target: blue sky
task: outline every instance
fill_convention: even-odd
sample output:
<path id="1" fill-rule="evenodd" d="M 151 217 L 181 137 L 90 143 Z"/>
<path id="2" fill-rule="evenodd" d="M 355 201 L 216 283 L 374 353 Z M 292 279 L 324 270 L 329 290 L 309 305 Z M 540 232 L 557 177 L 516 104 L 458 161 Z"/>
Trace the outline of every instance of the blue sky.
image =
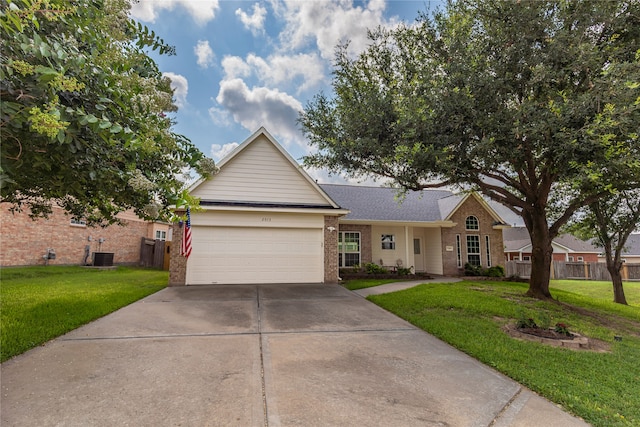
<path id="1" fill-rule="evenodd" d="M 163 74 L 171 78 L 179 111 L 175 115 L 175 131 L 186 136 L 206 154 L 217 161 L 263 125 L 287 150 L 295 159 L 300 159 L 311 151 L 296 122 L 299 113 L 313 96 L 321 91 L 330 93 L 331 65 L 335 44 L 348 39 L 354 55 L 365 47 L 367 30 L 382 26 L 392 27 L 401 22 L 413 23 L 420 11 L 432 10 L 443 2 L 434 0 L 370 0 L 366 1 L 336 0 L 295 1 L 285 0 L 244 1 L 226 0 L 141 0 L 131 8 L 131 16 L 151 29 L 167 43 L 176 47 L 177 56 L 154 56 Z M 337 177 L 330 178 L 323 171 L 307 171 L 321 182 L 337 182 Z"/>

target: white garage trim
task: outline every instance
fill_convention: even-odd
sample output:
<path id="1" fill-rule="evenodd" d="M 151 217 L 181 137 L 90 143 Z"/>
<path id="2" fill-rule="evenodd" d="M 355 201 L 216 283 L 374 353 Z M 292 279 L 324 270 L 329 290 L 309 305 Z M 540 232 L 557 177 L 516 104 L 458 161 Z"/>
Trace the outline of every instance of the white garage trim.
<path id="1" fill-rule="evenodd" d="M 301 228 L 202 226 L 193 225 L 192 230 L 192 254 L 187 261 L 187 284 L 245 284 L 268 283 L 319 283 L 324 281 L 324 261 L 323 228 Z"/>

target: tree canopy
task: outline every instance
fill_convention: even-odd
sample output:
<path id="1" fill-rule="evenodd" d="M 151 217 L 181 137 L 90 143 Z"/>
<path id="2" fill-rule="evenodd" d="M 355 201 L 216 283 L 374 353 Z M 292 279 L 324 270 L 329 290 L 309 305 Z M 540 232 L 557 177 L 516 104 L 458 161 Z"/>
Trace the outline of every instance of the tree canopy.
<path id="1" fill-rule="evenodd" d="M 194 168 L 206 177 L 216 170 L 213 161 L 207 158 L 185 137 L 172 132 L 173 120 L 166 114 L 176 110 L 169 80 L 163 76 L 148 53 L 153 49 L 162 54 L 173 54 L 173 49 L 153 33 L 128 17 L 129 4 L 128 0 L 81 0 L 74 2 L 59 0 L 0 0 L 0 94 L 2 105 L 0 128 L 2 141 L 1 168 L 1 201 L 10 203 L 13 209 L 29 208 L 33 218 L 51 213 L 51 203 L 57 203 L 73 216 L 86 219 L 88 223 L 109 223 L 117 221 L 115 214 L 132 208 L 141 217 L 152 219 L 164 216 L 183 186 L 180 177 L 185 168 Z"/>
<path id="2" fill-rule="evenodd" d="M 346 46 L 337 47 L 332 96 L 321 93 L 308 103 L 299 120 L 305 133 L 318 152 L 306 157 L 305 164 L 355 176 L 372 175 L 389 177 L 406 189 L 420 189 L 450 185 L 479 191 L 521 215 L 532 240 L 532 272 L 529 295 L 549 299 L 549 271 L 552 255 L 551 241 L 576 210 L 617 189 L 640 186 L 640 145 L 638 137 L 640 118 L 640 2 L 599 0 L 506 2 L 490 0 L 463 0 L 450 3 L 431 17 L 423 13 L 414 25 L 370 32 L 371 46 L 356 58 L 349 57 Z"/>

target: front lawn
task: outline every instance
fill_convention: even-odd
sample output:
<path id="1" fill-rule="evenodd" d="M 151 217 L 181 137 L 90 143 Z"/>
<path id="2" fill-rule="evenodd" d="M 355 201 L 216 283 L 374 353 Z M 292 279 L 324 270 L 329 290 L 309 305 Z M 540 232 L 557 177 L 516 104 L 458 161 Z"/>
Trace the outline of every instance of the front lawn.
<path id="1" fill-rule="evenodd" d="M 582 282 L 573 293 L 570 284 L 564 283 L 551 291 L 560 302 L 546 302 L 524 297 L 528 284 L 503 282 L 464 281 L 459 283 L 428 284 L 389 294 L 370 296 L 370 300 L 486 364 L 491 366 L 596 426 L 640 426 L 640 364 L 640 308 L 636 306 L 623 306 L 610 302 L 607 297 L 596 298 L 580 294 Z M 553 326 L 557 322 L 567 323 L 571 331 L 600 341 L 609 348 L 609 352 L 578 351 L 558 348 L 512 338 L 504 330 L 505 325 L 514 323 L 522 315 L 538 319 L 548 318 Z M 632 294 L 639 290 L 640 284 L 625 282 L 625 290 Z M 622 341 L 615 341 L 614 336 L 622 337 Z"/>
<path id="2" fill-rule="evenodd" d="M 0 300 L 0 362 L 6 360 L 153 293 L 165 287 L 168 281 L 168 272 L 155 270 L 119 267 L 114 270 L 101 270 L 76 267 L 49 266 L 44 267 L 5 268 L 1 271 Z"/>

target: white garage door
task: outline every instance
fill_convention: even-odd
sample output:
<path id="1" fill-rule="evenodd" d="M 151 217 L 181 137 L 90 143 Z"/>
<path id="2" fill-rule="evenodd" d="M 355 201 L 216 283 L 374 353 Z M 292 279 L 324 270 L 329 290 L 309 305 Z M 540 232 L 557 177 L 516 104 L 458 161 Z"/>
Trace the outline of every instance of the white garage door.
<path id="1" fill-rule="evenodd" d="M 188 260 L 187 273 L 187 284 L 214 284 L 289 283 L 318 283 L 324 280 L 324 269 L 322 229 L 259 228 L 235 227 L 192 226 L 192 253 Z"/>

